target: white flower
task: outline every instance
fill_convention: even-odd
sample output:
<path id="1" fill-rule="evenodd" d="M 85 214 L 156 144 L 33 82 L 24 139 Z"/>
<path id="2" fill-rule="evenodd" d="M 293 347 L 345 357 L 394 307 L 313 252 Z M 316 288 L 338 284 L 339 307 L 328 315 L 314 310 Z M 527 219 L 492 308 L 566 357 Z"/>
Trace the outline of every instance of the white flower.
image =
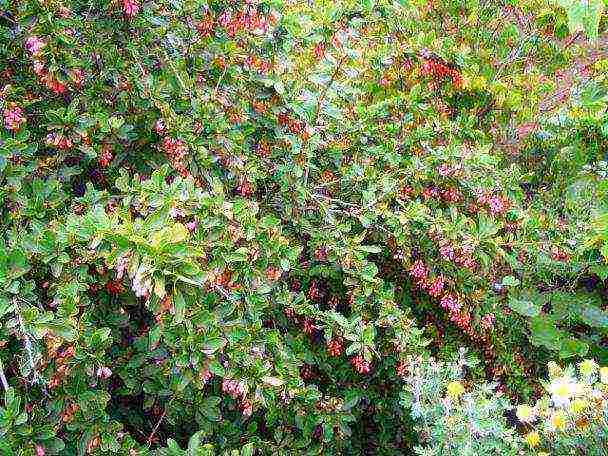
<path id="1" fill-rule="evenodd" d="M 559 377 L 553 380 L 547 388 L 553 402 L 558 407 L 563 407 L 568 405 L 572 397 L 576 395 L 578 389 L 576 384 L 570 377 L 565 376 L 563 377 Z"/>

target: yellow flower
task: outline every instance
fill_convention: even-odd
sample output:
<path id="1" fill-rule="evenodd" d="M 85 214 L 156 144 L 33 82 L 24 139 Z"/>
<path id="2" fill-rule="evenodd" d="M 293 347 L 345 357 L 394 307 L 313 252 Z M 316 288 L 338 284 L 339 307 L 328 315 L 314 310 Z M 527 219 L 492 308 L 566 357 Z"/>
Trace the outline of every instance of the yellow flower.
<path id="1" fill-rule="evenodd" d="M 525 438 L 526 443 L 532 448 L 537 447 L 540 443 L 540 436 L 538 432 L 536 431 L 531 431 L 533 432 L 528 433 Z"/>
<path id="2" fill-rule="evenodd" d="M 450 397 L 457 398 L 461 396 L 465 391 L 464 387 L 463 386 L 460 382 L 456 381 L 451 381 L 447 386 L 447 392 Z"/>
<path id="3" fill-rule="evenodd" d="M 533 421 L 536 417 L 536 411 L 534 408 L 527 405 L 518 405 L 516 409 L 516 415 L 519 420 L 524 423 L 528 423 Z"/>
<path id="4" fill-rule="evenodd" d="M 537 456 L 550 456 L 548 452 L 539 452 L 538 451 Z"/>
<path id="5" fill-rule="evenodd" d="M 586 399 L 582 399 L 578 398 L 573 401 L 570 406 L 570 411 L 574 414 L 578 414 L 587 408 L 588 404 L 588 402 Z"/>
<path id="6" fill-rule="evenodd" d="M 602 367 L 599 372 L 600 372 L 600 381 L 604 384 L 608 384 L 608 367 Z"/>
<path id="7" fill-rule="evenodd" d="M 548 427 L 551 430 L 556 430 L 560 431 L 565 429 L 566 423 L 566 418 L 565 414 L 561 411 L 557 411 L 551 415 L 549 420 Z"/>
<path id="8" fill-rule="evenodd" d="M 583 376 L 590 376 L 594 374 L 598 367 L 594 360 L 584 360 L 579 364 L 579 368 L 580 372 Z"/>

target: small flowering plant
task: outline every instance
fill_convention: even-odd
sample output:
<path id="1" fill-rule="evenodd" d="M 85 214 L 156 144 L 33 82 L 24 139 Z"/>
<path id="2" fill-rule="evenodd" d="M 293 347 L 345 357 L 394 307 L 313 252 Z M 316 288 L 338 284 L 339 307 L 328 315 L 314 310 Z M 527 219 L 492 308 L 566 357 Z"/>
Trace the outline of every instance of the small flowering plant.
<path id="1" fill-rule="evenodd" d="M 432 359 L 412 358 L 409 362 L 401 403 L 409 408 L 423 438 L 423 445 L 417 448 L 417 454 L 491 454 L 534 455 L 587 454 L 597 456 L 604 454 L 608 445 L 608 430 L 606 425 L 608 417 L 608 367 L 600 367 L 592 360 L 582 361 L 577 367 L 571 366 L 562 369 L 555 363 L 549 363 L 549 378 L 546 384 L 546 394 L 533 405 L 523 404 L 513 406 L 511 401 L 496 391 L 495 385 L 484 386 L 477 384 L 467 387 L 466 381 L 462 379 L 462 368 L 471 364 L 462 356 L 451 363 L 439 363 Z M 513 413 L 517 420 L 505 419 Z"/>
<path id="2" fill-rule="evenodd" d="M 517 417 L 527 430 L 525 440 L 531 451 L 546 451 L 550 454 L 566 454 L 573 448 L 591 455 L 599 455 L 604 453 L 608 447 L 608 367 L 599 367 L 595 361 L 588 359 L 562 370 L 556 363 L 549 363 L 549 378 L 545 385 L 546 395 L 539 399 L 534 406 L 523 405 L 517 406 Z"/>

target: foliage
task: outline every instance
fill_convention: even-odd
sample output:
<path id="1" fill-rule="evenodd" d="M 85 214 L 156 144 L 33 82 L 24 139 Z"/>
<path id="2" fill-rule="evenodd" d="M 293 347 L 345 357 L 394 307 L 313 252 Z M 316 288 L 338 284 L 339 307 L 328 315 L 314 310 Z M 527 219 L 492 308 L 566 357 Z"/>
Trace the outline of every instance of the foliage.
<path id="1" fill-rule="evenodd" d="M 302 1 L 67 0 L 0 2 L 0 204 L 0 381 L 4 397 L 0 402 L 1 452 L 22 456 L 53 454 L 205 455 L 296 454 L 403 454 L 459 448 L 471 454 L 508 454 L 522 445 L 522 430 L 495 416 L 511 407 L 507 398 L 530 401 L 539 396 L 542 367 L 550 358 L 592 357 L 607 363 L 606 247 L 608 112 L 606 59 L 590 41 L 604 39 L 601 2 L 560 2 L 554 9 L 541 2 L 416 1 Z M 461 393 L 460 378 L 465 367 L 474 386 Z M 445 365 L 465 345 L 472 356 Z M 441 420 L 447 410 L 444 386 L 451 382 L 448 423 Z M 504 394 L 497 398 L 488 383 L 498 384 Z M 566 35 L 583 30 L 591 40 Z M 431 355 L 445 361 L 428 364 Z"/>

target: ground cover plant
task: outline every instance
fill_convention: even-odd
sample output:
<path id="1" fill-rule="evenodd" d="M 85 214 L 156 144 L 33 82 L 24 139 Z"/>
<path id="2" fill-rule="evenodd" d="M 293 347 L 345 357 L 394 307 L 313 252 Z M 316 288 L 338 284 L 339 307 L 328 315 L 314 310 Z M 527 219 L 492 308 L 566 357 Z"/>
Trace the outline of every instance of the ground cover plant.
<path id="1" fill-rule="evenodd" d="M 507 1 L 455 0 L 111 0 L 0 0 L 0 455 L 413 455 L 605 455 L 608 451 L 608 41 L 604 0 Z"/>

